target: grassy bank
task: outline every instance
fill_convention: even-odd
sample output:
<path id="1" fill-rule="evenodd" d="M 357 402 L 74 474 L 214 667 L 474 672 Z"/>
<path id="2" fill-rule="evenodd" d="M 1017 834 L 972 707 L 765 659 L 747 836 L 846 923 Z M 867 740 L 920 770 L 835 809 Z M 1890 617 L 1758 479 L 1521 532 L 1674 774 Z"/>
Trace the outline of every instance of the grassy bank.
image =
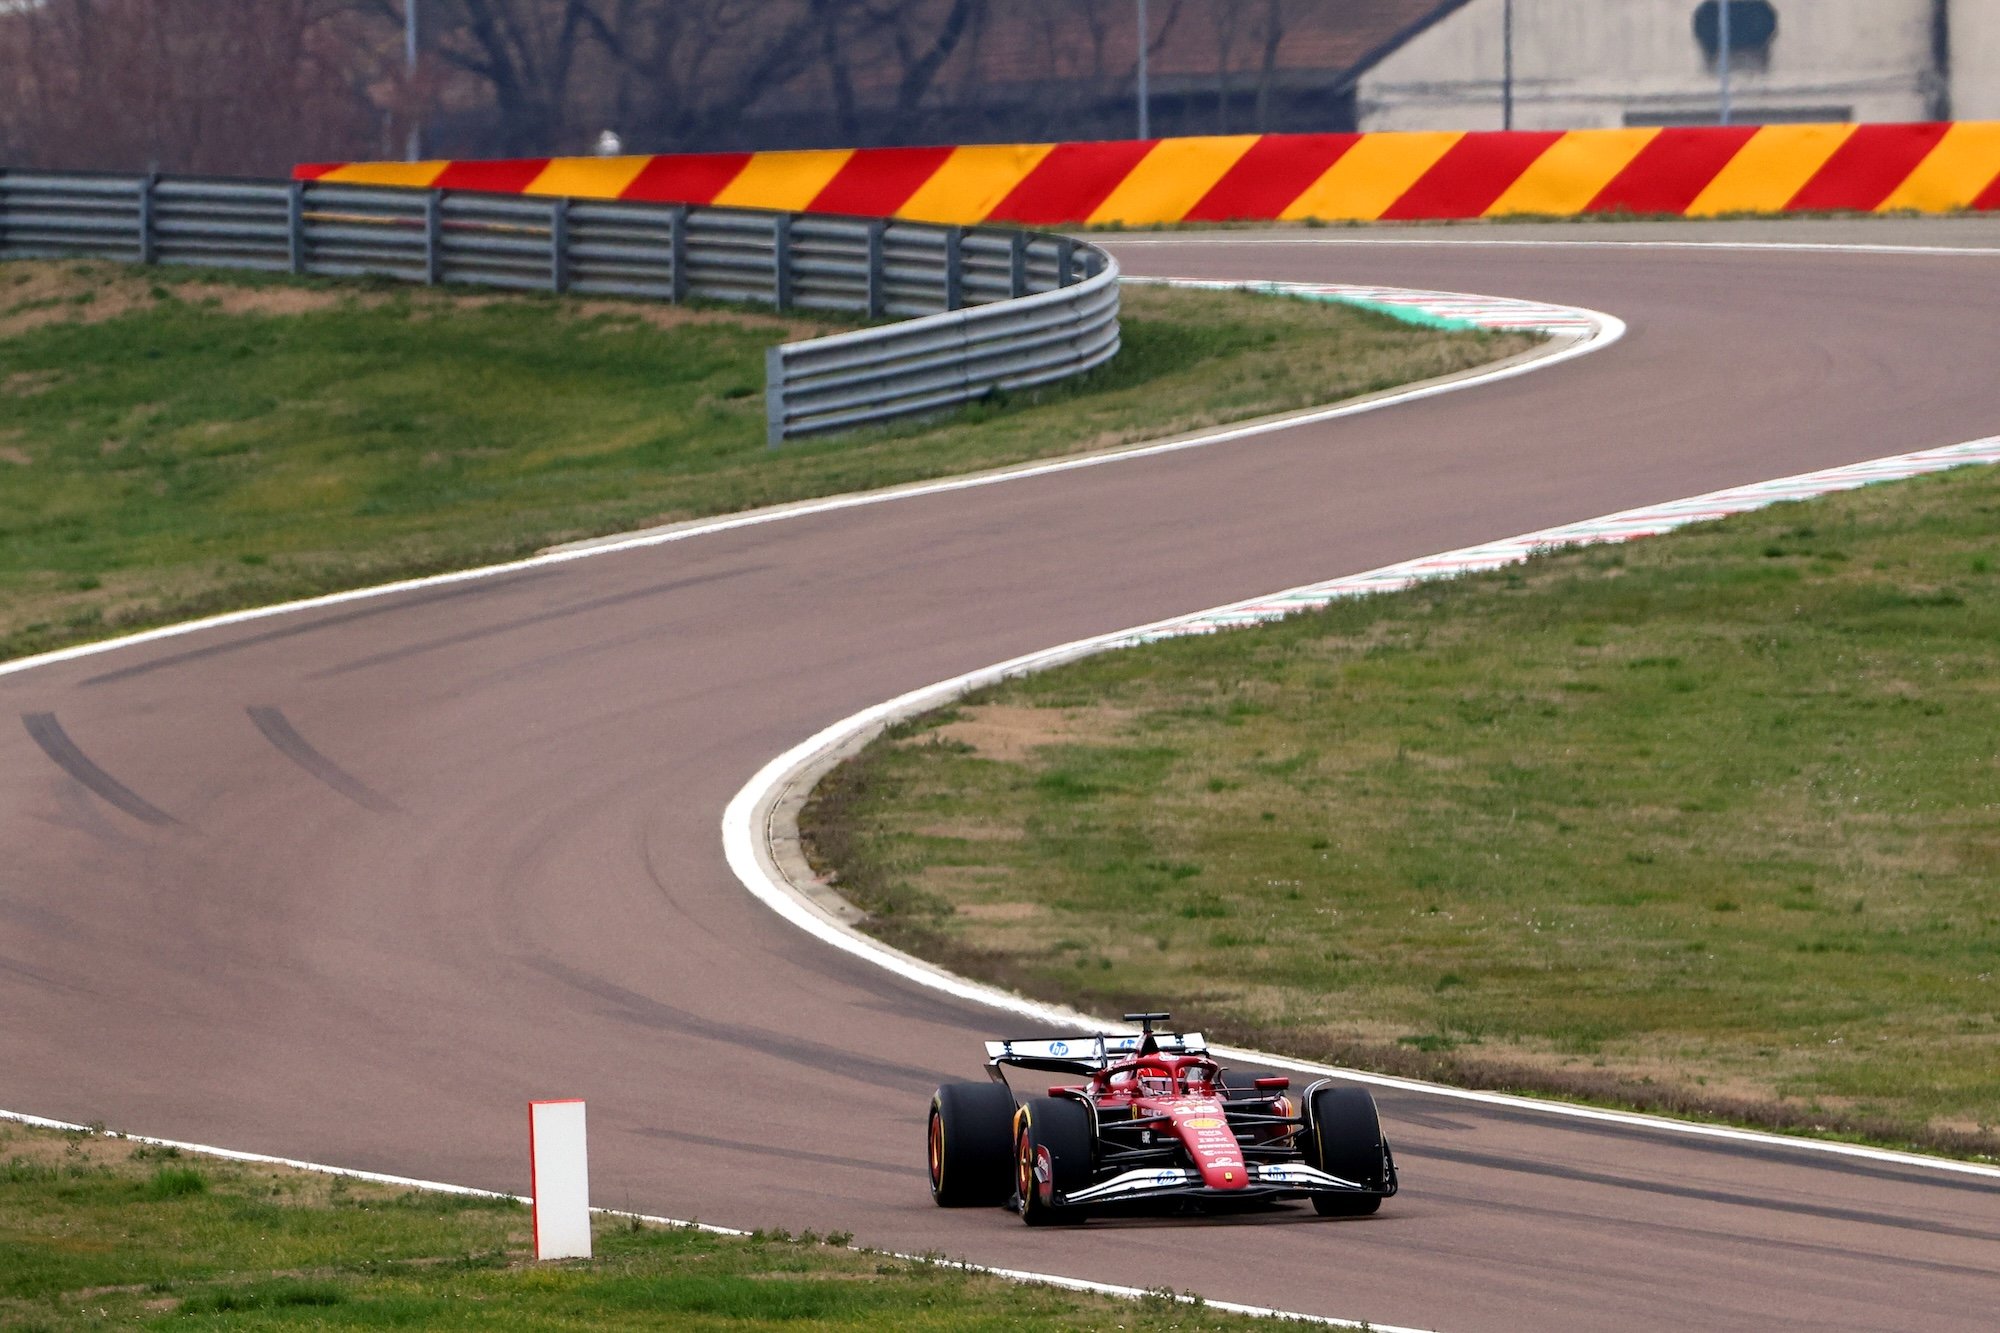
<path id="1" fill-rule="evenodd" d="M 1632 547 L 1555 553 L 1514 570 L 1341 605 L 1273 627 L 1139 648 L 1004 685 L 900 730 L 829 780 L 806 818 L 818 854 L 886 936 L 984 976 L 1098 1009 L 1167 1008 L 1240 1041 L 1392 1071 L 1993 1154 L 2000 1122 L 2000 740 L 2000 470 L 1974 469 L 1730 519 Z"/>
<path id="2" fill-rule="evenodd" d="M 1352 310 L 1233 294 L 1140 289 L 1127 293 L 1126 353 L 1087 383 L 929 423 L 769 451 L 763 444 L 762 355 L 769 344 L 832 327 L 766 314 L 137 269 L 86 263 L 14 263 L 0 270 L 0 658 L 198 614 L 522 555 L 564 540 L 1090 449 L 1332 400 L 1468 367 L 1528 347 L 1524 335 L 1439 334 Z"/>
<path id="3" fill-rule="evenodd" d="M 847 1247 L 845 1237 L 765 1235 L 735 1238 L 600 1218 L 593 1261 L 534 1265 L 527 1209 L 512 1203 L 397 1191 L 340 1178 L 179 1155 L 116 1139 L 0 1126 L 0 1326 L 25 1332 L 128 1324 L 176 1329 L 214 1327 L 569 1329 L 674 1327 L 680 1329 L 1244 1329 L 1263 1325 L 1156 1297 L 1132 1303 L 1004 1282 L 937 1263 L 908 1261 Z"/>

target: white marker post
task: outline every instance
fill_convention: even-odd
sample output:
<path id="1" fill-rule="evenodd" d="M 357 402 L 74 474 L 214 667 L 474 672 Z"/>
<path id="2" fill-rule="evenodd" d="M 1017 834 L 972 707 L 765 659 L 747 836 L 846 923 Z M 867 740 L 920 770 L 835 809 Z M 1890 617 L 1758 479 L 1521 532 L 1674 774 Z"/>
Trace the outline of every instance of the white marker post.
<path id="1" fill-rule="evenodd" d="M 581 1099 L 534 1101 L 529 1104 L 531 1186 L 536 1260 L 592 1257 L 587 1154 L 585 1104 Z"/>

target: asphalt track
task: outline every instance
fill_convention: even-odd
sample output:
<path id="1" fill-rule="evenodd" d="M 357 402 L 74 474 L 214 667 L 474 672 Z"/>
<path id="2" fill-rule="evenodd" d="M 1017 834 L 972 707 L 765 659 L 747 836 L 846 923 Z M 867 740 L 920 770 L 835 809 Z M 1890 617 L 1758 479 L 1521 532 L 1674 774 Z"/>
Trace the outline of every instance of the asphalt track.
<path id="1" fill-rule="evenodd" d="M 2000 256 L 1513 247 L 1302 244 L 1233 234 L 1134 244 L 1120 256 L 1135 274 L 1404 284 L 1575 303 L 1621 315 L 1631 333 L 1604 353 L 1493 386 L 1227 445 L 819 515 L 485 580 L 249 623 L 0 677 L 0 1106 L 163 1136 L 511 1191 L 526 1186 L 522 1102 L 534 1095 L 589 1099 L 596 1202 L 723 1223 L 849 1229 L 866 1243 L 1292 1309 L 1440 1328 L 1992 1328 L 2000 1300 L 2000 1191 L 1990 1182 L 1753 1144 L 1709 1142 L 1397 1093 L 1379 1095 L 1406 1186 L 1376 1219 L 1329 1223 L 1296 1209 L 1220 1223 L 1154 1219 L 1033 1233 L 1002 1213 L 937 1211 L 923 1189 L 920 1137 L 927 1091 L 940 1077 L 972 1076 L 993 1016 L 910 986 L 796 933 L 748 896 L 725 867 L 716 827 L 722 806 L 763 762 L 822 726 L 897 693 L 1051 644 L 1453 547 L 1700 491 L 1990 435 L 2000 424 Z"/>

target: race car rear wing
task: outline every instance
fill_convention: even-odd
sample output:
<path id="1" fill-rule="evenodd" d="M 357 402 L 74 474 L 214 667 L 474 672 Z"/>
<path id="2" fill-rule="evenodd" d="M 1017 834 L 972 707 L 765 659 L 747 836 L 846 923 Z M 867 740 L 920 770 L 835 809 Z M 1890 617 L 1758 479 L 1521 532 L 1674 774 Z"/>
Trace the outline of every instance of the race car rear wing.
<path id="1" fill-rule="evenodd" d="M 1177 1034 L 1150 1032 L 1130 1035 L 1092 1035 L 1062 1038 L 1017 1039 L 986 1042 L 987 1068 L 996 1079 L 1002 1066 L 1045 1071 L 1088 1075 L 1141 1055 L 1150 1038 L 1151 1049 L 1167 1055 L 1205 1055 L 1208 1049 L 1202 1033 Z"/>

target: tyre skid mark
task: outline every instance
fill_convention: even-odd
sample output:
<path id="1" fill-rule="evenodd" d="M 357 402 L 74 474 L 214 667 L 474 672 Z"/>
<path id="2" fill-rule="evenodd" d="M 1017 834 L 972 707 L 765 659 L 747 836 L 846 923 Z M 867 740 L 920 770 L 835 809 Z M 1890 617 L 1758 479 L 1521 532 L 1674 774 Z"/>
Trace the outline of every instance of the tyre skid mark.
<path id="1" fill-rule="evenodd" d="M 23 713 L 22 718 L 26 731 L 48 758 L 86 788 L 115 808 L 144 823 L 157 827 L 179 826 L 180 821 L 143 798 L 88 757 L 69 736 L 53 712 Z"/>
<path id="2" fill-rule="evenodd" d="M 311 776 L 365 810 L 379 814 L 399 814 L 402 810 L 397 804 L 345 770 L 306 741 L 280 709 L 272 706 L 250 706 L 245 710 L 259 731 L 282 754 Z"/>
<path id="3" fill-rule="evenodd" d="M 725 852 L 733 870 L 750 891 L 788 921 L 821 940 L 923 986 L 989 1007 L 1054 1022 L 1097 1022 L 1090 1017 L 1039 1004 L 966 981 L 849 930 L 786 883 L 770 861 L 767 818 L 779 792 L 820 755 L 892 720 L 936 705 L 978 685 L 1121 646 L 1277 619 L 1334 599 L 1519 561 L 1541 548 L 1533 543 L 1512 554 L 1490 547 L 1473 548 L 1298 589 L 1038 653 L 918 691 L 867 710 L 825 730 L 767 764 L 731 802 L 723 817 Z M 553 551 L 521 561 L 388 584 L 216 616 L 0 664 L 0 676 L 257 619 L 541 570 L 572 560 L 639 549 L 800 516 L 994 484 L 1022 478 L 1154 456 L 1356 414 L 1543 369 L 1611 345 L 1626 331 L 1621 320 L 1594 311 L 1569 311 L 1579 319 L 1507 324 L 1492 309 L 1424 309 L 1416 300 L 1406 301 L 1407 311 L 1394 310 L 1398 297 L 1448 297 L 1455 294 L 1397 292 L 1326 284 L 1222 284 L 1349 303 L 1415 318 L 1495 320 L 1480 327 L 1537 329 L 1570 334 L 1587 325 L 1590 331 L 1570 346 L 1538 360 L 1356 404 L 1338 405 L 1109 454 L 1030 465 L 972 478 L 948 479 L 891 492 L 838 497 L 656 533 L 637 534 L 588 547 Z M 1618 1126 L 1736 1140 L 1775 1148 L 1826 1152 L 1933 1170 L 2000 1178 L 2000 1168 L 1923 1156 L 1537 1100 L 1378 1076 L 1253 1052 L 1224 1052 L 1273 1067 L 1336 1075 L 1429 1097 L 1502 1105 L 1522 1111 L 1568 1116 Z M 523 1196 L 171 1140 L 125 1135 L 135 1141 L 232 1160 L 272 1164 L 434 1192 L 532 1202 Z M 1601 525 L 1644 513 L 1651 518 L 1571 542 L 1626 540 L 1720 514 L 1699 515 L 1693 500 L 1593 521 Z M 948 1267 L 1067 1289 L 1133 1298 L 1154 1294 L 1139 1289 L 1050 1274 L 948 1261 Z M 1207 1307 L 1229 1312 L 1300 1320 L 1323 1326 L 1378 1329 L 1385 1333 L 1419 1333 L 1423 1331 L 1209 1300 Z M 241 646 L 225 642 L 86 679 L 84 685 L 97 684 Z M 613 1210 L 593 1211 L 722 1235 L 747 1235 L 739 1229 Z M 0 1109 L 0 1119 L 69 1132 L 92 1132 L 94 1128 Z M 1729 248 L 1820 249 L 1866 253 L 1910 247 L 1772 245 Z M 346 615 L 272 632 L 273 636 L 305 632 Z M 1989 455 L 1942 463 L 1924 470 L 2000 460 Z M 1494 302 L 1519 309 L 1568 310 L 1529 302 Z M 1910 455 L 1855 467 L 1866 469 L 1925 456 Z M 1942 254 L 1997 254 L 2000 250 L 1939 250 Z M 1762 503 L 1807 497 L 1802 494 L 1774 494 Z M 2000 439 L 1981 443 L 2000 456 Z M 1883 475 L 1851 482 L 1856 486 L 1890 478 Z M 1678 518 L 1662 527 L 1648 526 L 1665 518 Z M 1175 1301 L 1193 1304 L 1196 1298 L 1176 1296 Z M 446 596 L 474 590 L 456 587 Z"/>

